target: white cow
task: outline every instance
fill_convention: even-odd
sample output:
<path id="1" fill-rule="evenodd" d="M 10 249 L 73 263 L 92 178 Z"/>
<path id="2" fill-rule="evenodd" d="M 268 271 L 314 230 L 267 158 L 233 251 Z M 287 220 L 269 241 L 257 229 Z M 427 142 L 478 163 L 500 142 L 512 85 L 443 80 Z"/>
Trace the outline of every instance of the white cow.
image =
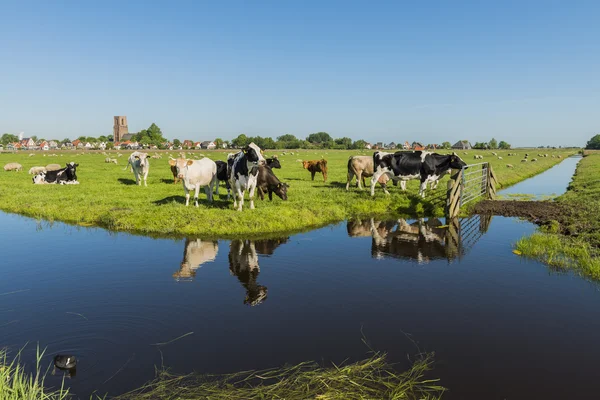
<path id="1" fill-rule="evenodd" d="M 228 155 L 228 164 L 230 184 L 234 191 L 234 208 L 241 212 L 243 205 L 245 192 L 249 191 L 250 209 L 254 209 L 254 195 L 256 187 L 258 174 L 258 166 L 267 164 L 263 156 L 260 148 L 256 144 L 252 143 L 236 154 L 232 154 Z"/>
<path id="2" fill-rule="evenodd" d="M 169 160 L 169 164 L 176 167 L 178 178 L 182 180 L 186 199 L 186 206 L 189 206 L 189 191 L 195 190 L 194 198 L 195 206 L 198 207 L 198 202 L 199 190 L 202 185 L 205 189 L 209 203 L 213 201 L 213 188 L 217 178 L 217 167 L 215 162 L 208 158 L 204 158 L 200 160 L 188 160 L 181 158 Z"/>
<path id="3" fill-rule="evenodd" d="M 124 169 L 125 171 L 130 164 L 136 180 L 136 185 L 141 185 L 140 174 L 142 177 L 144 182 L 144 186 L 147 186 L 147 178 L 149 171 L 149 161 L 147 153 L 135 151 L 130 156 L 127 164 Z"/>
<path id="4" fill-rule="evenodd" d="M 172 275 L 177 279 L 194 277 L 198 268 L 205 263 L 214 261 L 217 255 L 218 249 L 218 243 L 215 241 L 203 241 L 199 239 L 186 239 L 184 253 L 184 257 L 180 265 L 180 269 Z"/>

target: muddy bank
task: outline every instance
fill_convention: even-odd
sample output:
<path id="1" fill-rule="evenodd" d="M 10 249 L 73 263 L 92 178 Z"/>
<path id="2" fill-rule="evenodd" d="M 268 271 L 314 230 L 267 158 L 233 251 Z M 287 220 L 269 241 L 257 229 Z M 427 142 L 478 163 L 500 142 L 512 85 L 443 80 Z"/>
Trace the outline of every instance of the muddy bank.
<path id="1" fill-rule="evenodd" d="M 517 217 L 524 218 L 538 224 L 543 224 L 549 221 L 554 220 L 558 221 L 563 220 L 571 214 L 572 210 L 571 208 L 563 204 L 551 201 L 520 201 L 487 200 L 477 203 L 472 212 L 479 214 L 488 214 L 509 217 Z"/>

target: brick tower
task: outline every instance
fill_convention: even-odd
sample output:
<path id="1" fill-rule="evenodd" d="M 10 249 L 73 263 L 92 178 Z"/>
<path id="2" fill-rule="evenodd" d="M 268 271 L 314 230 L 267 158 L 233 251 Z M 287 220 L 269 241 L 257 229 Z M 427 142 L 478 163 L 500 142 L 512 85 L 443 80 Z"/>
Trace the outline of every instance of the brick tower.
<path id="1" fill-rule="evenodd" d="M 127 118 L 126 116 L 115 116 L 114 119 L 114 129 L 113 127 L 114 142 L 120 142 L 122 137 L 126 134 L 128 133 L 128 129 Z"/>

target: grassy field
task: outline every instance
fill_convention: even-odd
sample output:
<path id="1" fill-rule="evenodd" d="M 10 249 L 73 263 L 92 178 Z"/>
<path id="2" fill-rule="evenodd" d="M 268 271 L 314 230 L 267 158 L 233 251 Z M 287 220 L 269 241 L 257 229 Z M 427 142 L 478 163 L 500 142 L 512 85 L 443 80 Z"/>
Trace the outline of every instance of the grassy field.
<path id="1" fill-rule="evenodd" d="M 589 152 L 580 162 L 566 193 L 556 200 L 566 210 L 555 220 L 545 221 L 542 227 L 541 232 L 520 240 L 516 245 L 517 250 L 525 256 L 538 259 L 554 267 L 574 269 L 583 275 L 600 281 L 600 152 Z"/>
<path id="2" fill-rule="evenodd" d="M 114 230 L 124 230 L 142 234 L 166 236 L 190 236 L 230 238 L 245 235 L 265 237 L 309 229 L 350 218 L 367 216 L 390 217 L 441 216 L 443 212 L 447 176 L 440 184 L 436 192 L 430 192 L 424 201 L 417 196 L 418 181 L 409 182 L 407 192 L 402 192 L 396 187 L 390 187 L 391 196 L 385 196 L 379 187 L 373 199 L 366 190 L 362 192 L 353 187 L 346 193 L 347 160 L 350 155 L 372 155 L 373 151 L 300 150 L 284 151 L 265 151 L 267 156 L 278 155 L 283 169 L 274 171 L 280 179 L 290 185 L 287 203 L 276 198 L 271 202 L 257 200 L 255 210 L 234 211 L 232 201 L 227 201 L 224 186 L 220 190 L 220 195 L 213 204 L 208 204 L 202 190 L 199 208 L 184 206 L 184 193 L 181 184 L 174 185 L 168 162 L 168 152 L 160 152 L 162 159 L 152 159 L 147 187 L 135 187 L 133 173 L 123 170 L 129 152 L 123 152 L 118 165 L 105 163 L 105 156 L 98 152 L 83 153 L 76 151 L 55 152 L 56 157 L 48 156 L 54 152 L 21 152 L 17 154 L 0 153 L 0 166 L 13 161 L 23 165 L 23 172 L 6 172 L 0 169 L 0 209 L 40 219 L 54 220 L 86 226 L 94 225 Z M 501 186 L 508 186 L 548 169 L 573 151 L 532 149 L 526 150 L 498 151 L 501 161 L 489 151 L 457 152 L 468 163 L 491 161 Z M 77 173 L 81 185 L 33 185 L 28 171 L 30 167 L 58 163 L 62 165 L 72 160 L 80 164 Z M 328 159 L 329 179 L 325 184 L 319 174 L 312 182 L 309 171 L 303 170 L 299 160 L 318 159 L 322 157 Z M 203 155 L 215 160 L 225 160 L 227 152 L 217 151 L 195 151 L 187 157 L 197 158 Z M 525 153 L 530 153 L 529 158 L 539 158 L 537 162 L 520 163 Z M 537 157 L 538 152 L 547 153 L 558 157 Z M 483 155 L 483 160 L 474 160 L 475 153 Z M 506 168 L 507 163 L 513 164 L 514 168 Z M 116 152 L 111 152 L 110 156 L 116 158 Z M 507 156 L 509 152 L 518 155 Z"/>

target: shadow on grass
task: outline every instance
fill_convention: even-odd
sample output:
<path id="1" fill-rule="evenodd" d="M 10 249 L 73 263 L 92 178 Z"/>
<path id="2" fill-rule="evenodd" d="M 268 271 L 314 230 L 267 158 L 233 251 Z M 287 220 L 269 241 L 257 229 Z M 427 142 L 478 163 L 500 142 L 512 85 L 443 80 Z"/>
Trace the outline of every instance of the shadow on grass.
<path id="1" fill-rule="evenodd" d="M 174 184 L 174 180 L 172 179 L 168 179 L 162 178 L 161 181 L 162 183 L 169 184 Z"/>
<path id="2" fill-rule="evenodd" d="M 136 183 L 134 179 L 120 178 L 118 178 L 118 180 L 121 184 L 128 185 L 136 185 Z"/>
<path id="3" fill-rule="evenodd" d="M 204 197 L 200 196 L 198 200 L 199 206 L 210 208 L 214 208 L 227 209 L 232 203 L 232 201 L 226 201 L 226 195 L 223 195 L 222 198 L 217 198 L 215 194 L 212 204 Z M 185 196 L 169 196 L 162 199 L 154 201 L 153 204 L 158 205 L 165 205 L 174 203 L 179 204 L 185 206 Z M 194 206 L 193 193 L 190 193 L 190 197 L 189 206 Z M 218 196 L 221 197 L 221 195 Z"/>

